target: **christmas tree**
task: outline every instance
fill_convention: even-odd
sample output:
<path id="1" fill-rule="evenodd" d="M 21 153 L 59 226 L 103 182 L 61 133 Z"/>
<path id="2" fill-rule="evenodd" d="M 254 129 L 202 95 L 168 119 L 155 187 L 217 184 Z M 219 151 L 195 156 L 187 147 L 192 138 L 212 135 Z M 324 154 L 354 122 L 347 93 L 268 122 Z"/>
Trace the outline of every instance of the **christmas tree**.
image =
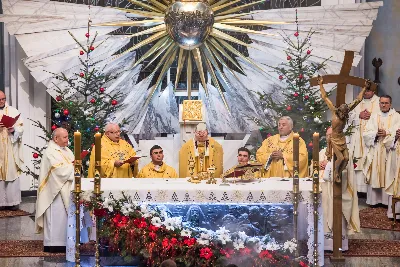
<path id="1" fill-rule="evenodd" d="M 46 141 L 46 143 L 50 140 L 52 131 L 60 127 L 67 129 L 69 133 L 70 144 L 69 148 L 73 151 L 74 147 L 74 140 L 73 135 L 75 131 L 80 131 L 82 138 L 82 156 L 87 155 L 82 159 L 85 176 L 87 173 L 87 168 L 90 156 L 90 151 L 94 141 L 94 134 L 103 130 L 105 126 L 117 109 L 121 108 L 120 100 L 125 96 L 120 92 L 116 90 L 109 92 L 105 87 L 114 79 L 120 75 L 107 75 L 103 73 L 104 67 L 101 69 L 95 68 L 101 61 L 92 62 L 91 56 L 92 52 L 100 46 L 103 42 L 95 47 L 97 32 L 91 39 L 89 23 L 88 31 L 85 35 L 87 43 L 81 44 L 71 32 L 70 34 L 76 43 L 81 49 L 79 52 L 79 60 L 81 65 L 79 73 L 74 73 L 70 78 L 64 73 L 51 73 L 60 83 L 54 85 L 57 96 L 52 102 L 52 112 L 51 117 L 52 123 L 51 130 L 47 130 L 45 126 L 38 121 L 32 120 L 34 126 L 42 129 L 43 133 L 40 137 Z M 27 167 L 26 174 L 33 176 L 37 181 L 41 160 L 42 154 L 47 147 L 35 147 L 28 145 L 33 151 L 33 170 Z M 128 122 L 124 120 L 120 125 L 121 127 Z"/>
<path id="2" fill-rule="evenodd" d="M 286 88 L 282 89 L 279 95 L 275 92 L 269 93 L 258 93 L 262 107 L 275 122 L 282 116 L 288 116 L 292 118 L 294 123 L 294 131 L 299 132 L 300 136 L 304 139 L 308 148 L 312 149 L 312 136 L 314 132 L 318 132 L 322 138 L 331 122 L 323 122 L 322 117 L 328 108 L 320 95 L 318 88 L 312 88 L 309 81 L 314 76 L 318 75 L 319 71 L 324 69 L 326 61 L 319 63 L 311 62 L 310 57 L 312 56 L 311 39 L 313 32 L 309 31 L 306 36 L 300 36 L 296 10 L 296 20 L 297 30 L 294 34 L 293 41 L 289 35 L 283 36 L 284 41 L 288 47 L 285 51 L 287 61 L 280 64 L 276 67 L 272 67 L 281 81 L 286 83 Z M 260 130 L 269 136 L 278 133 L 276 123 L 272 125 L 265 123 L 260 118 L 254 118 L 254 121 L 260 126 Z"/>

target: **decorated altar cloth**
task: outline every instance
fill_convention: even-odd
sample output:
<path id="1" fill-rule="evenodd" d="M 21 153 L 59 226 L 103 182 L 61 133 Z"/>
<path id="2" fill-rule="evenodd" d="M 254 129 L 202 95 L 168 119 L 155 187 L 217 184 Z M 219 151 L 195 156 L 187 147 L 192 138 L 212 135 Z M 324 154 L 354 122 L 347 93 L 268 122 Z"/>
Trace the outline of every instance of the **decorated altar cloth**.
<path id="1" fill-rule="evenodd" d="M 110 192 L 115 199 L 122 198 L 122 191 L 134 201 L 157 205 L 161 204 L 170 208 L 176 206 L 175 212 L 185 215 L 197 210 L 197 215 L 203 211 L 206 204 L 208 210 L 216 209 L 221 210 L 225 206 L 242 206 L 250 208 L 265 206 L 272 206 L 289 214 L 293 214 L 292 183 L 291 179 L 272 178 L 243 183 L 230 183 L 230 186 L 220 186 L 221 181 L 217 179 L 217 184 L 205 184 L 205 180 L 200 184 L 192 184 L 183 179 L 117 179 L 102 179 L 101 186 L 103 192 L 103 197 L 108 197 Z M 312 182 L 305 179 L 300 179 L 300 188 L 298 214 L 298 239 L 307 242 L 308 252 L 307 257 L 310 263 L 313 259 L 314 231 Z M 67 260 L 73 262 L 75 250 L 75 230 L 74 205 L 71 200 L 68 222 Z M 324 240 L 322 218 L 322 205 L 319 203 L 318 245 L 319 263 L 321 267 L 324 261 L 323 244 Z M 82 199 L 89 200 L 93 190 L 93 179 L 82 179 Z M 81 225 L 87 226 L 91 224 L 87 211 L 81 218 Z M 81 243 L 88 242 L 87 233 L 83 226 L 85 237 L 81 236 Z M 286 229 L 273 229 L 278 232 Z"/>

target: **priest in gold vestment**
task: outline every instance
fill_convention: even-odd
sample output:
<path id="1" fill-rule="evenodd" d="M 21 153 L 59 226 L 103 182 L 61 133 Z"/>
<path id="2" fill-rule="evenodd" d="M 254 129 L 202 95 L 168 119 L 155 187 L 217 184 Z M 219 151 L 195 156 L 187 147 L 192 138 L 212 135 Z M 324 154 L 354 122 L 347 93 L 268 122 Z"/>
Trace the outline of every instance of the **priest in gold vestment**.
<path id="1" fill-rule="evenodd" d="M 163 161 L 164 157 L 163 150 L 159 145 L 154 145 L 150 150 L 150 154 L 152 161 L 141 169 L 137 178 L 178 178 L 178 176 L 174 168 L 168 165 L 164 162 Z"/>
<path id="2" fill-rule="evenodd" d="M 132 146 L 126 141 L 121 139 L 120 134 L 121 133 L 120 128 L 117 124 L 110 123 L 105 126 L 105 133 L 101 139 L 101 178 L 129 178 L 136 177 L 138 173 L 138 162 L 137 160 L 131 163 L 131 164 L 123 162 L 127 160 L 136 155 L 136 153 Z M 88 173 L 88 177 L 93 178 L 95 174 L 95 148 L 92 149 Z"/>
<path id="3" fill-rule="evenodd" d="M 213 138 L 208 136 L 208 131 L 204 123 L 199 123 L 196 128 L 194 139 L 192 139 L 185 143 L 180 150 L 179 155 L 179 177 L 183 178 L 190 177 L 189 160 L 193 160 L 195 165 L 194 172 L 194 176 L 198 176 L 199 173 L 203 173 L 207 172 L 207 169 L 214 165 L 215 169 L 214 177 L 220 177 L 223 172 L 223 150 L 221 145 Z"/>
<path id="4" fill-rule="evenodd" d="M 257 161 L 262 163 L 264 165 L 263 178 L 278 177 L 293 177 L 293 126 L 293 122 L 291 118 L 287 116 L 279 118 L 278 127 L 279 134 L 269 137 L 263 141 L 262 145 L 258 150 L 256 154 Z M 300 178 L 308 176 L 308 152 L 304 140 L 299 137 L 299 176 Z"/>

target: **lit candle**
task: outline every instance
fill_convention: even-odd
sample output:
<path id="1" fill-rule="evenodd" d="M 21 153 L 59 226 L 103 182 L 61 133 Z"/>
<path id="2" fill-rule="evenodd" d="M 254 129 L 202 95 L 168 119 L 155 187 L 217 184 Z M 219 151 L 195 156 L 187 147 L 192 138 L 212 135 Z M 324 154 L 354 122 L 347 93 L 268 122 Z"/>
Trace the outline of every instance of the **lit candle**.
<path id="1" fill-rule="evenodd" d="M 78 131 L 74 133 L 74 148 L 75 160 L 81 160 L 81 133 Z"/>
<path id="2" fill-rule="evenodd" d="M 319 165 L 319 133 L 315 132 L 313 135 L 313 160 L 314 162 L 318 162 Z"/>
<path id="3" fill-rule="evenodd" d="M 101 133 L 96 133 L 95 136 L 95 161 L 101 161 Z"/>

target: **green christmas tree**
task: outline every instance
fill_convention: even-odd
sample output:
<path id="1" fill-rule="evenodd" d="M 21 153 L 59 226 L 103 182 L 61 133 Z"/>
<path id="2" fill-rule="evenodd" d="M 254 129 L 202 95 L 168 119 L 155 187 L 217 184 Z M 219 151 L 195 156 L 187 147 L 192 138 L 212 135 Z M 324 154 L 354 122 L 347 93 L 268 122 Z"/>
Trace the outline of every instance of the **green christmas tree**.
<path id="1" fill-rule="evenodd" d="M 316 63 L 309 60 L 312 55 L 311 42 L 311 38 L 314 32 L 309 31 L 306 36 L 301 36 L 298 30 L 297 11 L 296 18 L 297 30 L 294 34 L 295 38 L 291 39 L 290 36 L 283 36 L 284 41 L 288 47 L 285 51 L 287 57 L 287 61 L 280 64 L 276 67 L 272 67 L 275 71 L 280 80 L 285 81 L 288 86 L 280 92 L 280 96 L 277 96 L 276 92 L 270 93 L 258 93 L 263 109 L 276 121 L 282 116 L 288 116 L 292 118 L 294 122 L 294 131 L 299 132 L 300 136 L 304 139 L 309 149 L 312 149 L 312 136 L 314 132 L 319 132 L 321 137 L 325 136 L 326 129 L 330 126 L 330 122 L 323 122 L 323 115 L 328 108 L 321 97 L 318 89 L 310 87 L 310 79 L 324 69 L 327 60 L 320 63 Z M 269 136 L 278 133 L 276 124 L 270 125 L 255 117 L 254 121 L 260 126 L 260 130 Z M 323 144 L 324 146 L 324 138 L 322 138 Z"/>
<path id="2" fill-rule="evenodd" d="M 90 27 L 88 27 L 88 32 L 85 34 L 87 43 L 81 44 L 71 32 L 70 34 L 80 48 L 79 59 L 81 64 L 80 73 L 74 73 L 70 78 L 64 73 L 52 73 L 56 79 L 62 82 L 58 84 L 54 84 L 57 95 L 52 102 L 52 112 L 51 117 L 52 123 L 51 130 L 47 130 L 43 124 L 36 120 L 31 120 L 34 126 L 40 128 L 43 132 L 41 138 L 48 142 L 51 138 L 51 132 L 60 127 L 67 129 L 69 133 L 70 149 L 74 150 L 74 140 L 73 136 L 75 131 L 81 132 L 83 155 L 87 155 L 82 159 L 83 163 L 84 175 L 87 175 L 87 168 L 90 157 L 90 151 L 94 141 L 94 133 L 102 131 L 109 120 L 121 106 L 120 102 L 125 96 L 122 92 L 115 90 L 108 92 L 106 86 L 119 75 L 104 75 L 103 69 L 95 68 L 100 61 L 92 62 L 91 56 L 92 52 L 100 46 L 103 42 L 95 47 L 96 33 L 92 39 L 90 36 Z M 38 173 L 40 166 L 42 155 L 46 147 L 36 147 L 28 145 L 33 151 L 33 169 L 27 168 L 26 173 L 38 180 Z M 121 127 L 128 122 L 124 120 L 120 125 Z"/>

